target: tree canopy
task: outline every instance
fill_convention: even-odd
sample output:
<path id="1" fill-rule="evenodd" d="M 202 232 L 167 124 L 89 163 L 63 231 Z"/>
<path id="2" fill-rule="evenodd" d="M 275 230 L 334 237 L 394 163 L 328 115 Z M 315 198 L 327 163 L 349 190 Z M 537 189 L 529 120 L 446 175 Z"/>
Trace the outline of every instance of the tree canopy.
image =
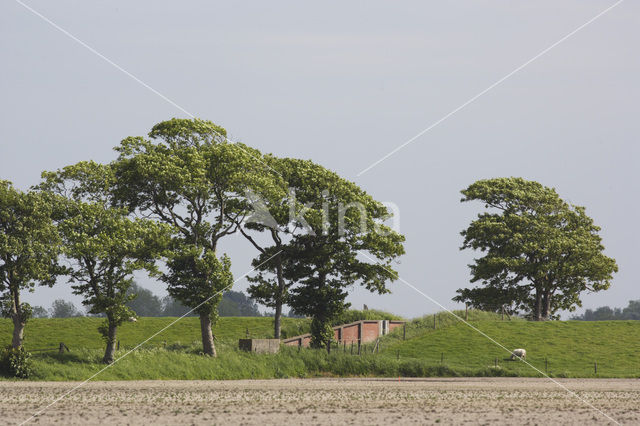
<path id="1" fill-rule="evenodd" d="M 7 181 L 0 181 L 0 290 L 2 297 L 2 312 L 4 316 L 12 319 L 14 326 L 12 344 L 13 348 L 21 348 L 23 341 L 25 324 L 31 315 L 31 308 L 28 304 L 21 302 L 21 290 L 32 291 L 37 283 L 52 286 L 57 276 L 65 271 L 58 263 L 60 251 L 60 237 L 52 219 L 53 209 L 52 199 L 45 194 L 34 192 L 25 193 L 16 189 Z"/>
<path id="2" fill-rule="evenodd" d="M 221 239 L 236 232 L 238 225 L 251 211 L 245 196 L 248 187 L 257 192 L 266 193 L 274 188 L 268 169 L 260 159 L 262 155 L 258 151 L 241 144 L 227 142 L 225 129 L 211 122 L 202 120 L 174 119 L 157 124 L 149 133 L 151 140 L 140 137 L 126 138 L 117 149 L 120 154 L 114 165 L 116 172 L 116 200 L 131 211 L 170 225 L 172 229 L 171 243 L 165 253 L 167 271 L 160 274 L 160 279 L 167 284 L 169 294 L 190 308 L 195 308 L 200 317 L 204 354 L 216 356 L 212 328 L 223 293 L 233 284 L 229 257 L 218 254 L 218 246 Z"/>
<path id="3" fill-rule="evenodd" d="M 467 303 L 479 308 L 497 310 L 506 307 L 513 312 L 523 312 L 535 320 L 553 319 L 558 310 L 572 310 L 581 305 L 580 294 L 585 291 L 597 292 L 609 288 L 613 273 L 618 270 L 615 260 L 606 256 L 599 234 L 600 229 L 586 213 L 584 207 L 572 205 L 561 199 L 554 189 L 545 187 L 539 183 L 518 178 L 498 178 L 478 181 L 462 191 L 462 202 L 481 201 L 489 211 L 480 214 L 462 234 L 464 241 L 461 249 L 470 249 L 482 252 L 482 257 L 476 258 L 471 266 L 471 283 L 480 282 L 482 287 L 459 290 L 454 300 Z"/>
<path id="4" fill-rule="evenodd" d="M 255 283 L 249 290 L 252 295 L 260 295 L 263 300 L 272 298 L 279 286 L 277 263 L 264 261 L 279 251 L 282 264 L 282 275 L 288 284 L 287 302 L 297 313 L 312 316 L 312 346 L 319 347 L 327 345 L 332 338 L 331 321 L 350 306 L 346 301 L 349 287 L 357 283 L 370 291 L 382 294 L 389 292 L 386 283 L 397 278 L 397 274 L 392 267 L 392 261 L 404 253 L 403 242 L 405 238 L 382 223 L 389 215 L 387 209 L 355 184 L 308 160 L 282 159 L 277 162 L 277 169 L 290 189 L 288 202 L 281 201 L 278 205 L 288 205 L 295 210 L 293 216 L 288 209 L 290 224 L 277 228 L 286 235 L 288 241 L 269 247 L 252 262 L 259 272 L 253 279 Z"/>
<path id="5" fill-rule="evenodd" d="M 128 292 L 133 282 L 133 273 L 141 269 L 156 274 L 156 260 L 166 244 L 168 233 L 166 226 L 144 218 L 130 218 L 127 209 L 113 206 L 113 169 L 108 165 L 101 165 L 91 162 L 81 162 L 58 171 L 42 173 L 45 180 L 39 188 L 66 197 L 59 202 L 60 216 L 58 228 L 62 237 L 64 256 L 71 265 L 67 272 L 74 294 L 83 296 L 83 303 L 91 314 L 105 314 L 106 322 L 100 329 L 107 344 L 103 361 L 108 364 L 113 361 L 115 352 L 117 327 L 135 315 L 126 304 L 135 297 Z"/>

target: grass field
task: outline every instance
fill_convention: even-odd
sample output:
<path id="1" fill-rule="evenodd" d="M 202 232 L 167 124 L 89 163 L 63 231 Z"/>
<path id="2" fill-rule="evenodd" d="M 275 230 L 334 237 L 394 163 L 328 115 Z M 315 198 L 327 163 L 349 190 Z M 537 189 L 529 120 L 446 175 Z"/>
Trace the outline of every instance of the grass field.
<path id="1" fill-rule="evenodd" d="M 62 341 L 71 349 L 104 349 L 104 344 L 97 327 L 105 320 L 100 318 L 76 317 L 77 318 L 31 319 L 26 326 L 24 346 L 28 350 L 35 353 L 57 349 Z M 248 331 L 249 337 L 256 338 L 273 337 L 273 319 L 266 317 L 220 317 L 214 329 L 214 334 L 218 340 L 226 341 L 245 337 Z M 126 323 L 118 328 L 118 338 L 122 348 L 134 346 L 161 330 L 177 319 L 164 317 L 144 317 L 133 323 Z M 149 341 L 146 347 L 163 347 L 165 343 L 171 345 L 188 345 L 201 340 L 199 319 L 195 317 L 185 317 Z M 284 336 L 292 336 L 308 332 L 308 321 L 304 319 L 283 318 L 282 332 Z M 10 342 L 13 325 L 9 319 L 0 319 L 0 342 Z"/>
<path id="2" fill-rule="evenodd" d="M 523 348 L 527 349 L 527 361 L 540 370 L 556 376 L 577 377 L 640 377 L 640 321 L 607 321 L 597 322 L 575 321 L 530 322 L 521 320 L 503 321 L 486 313 L 479 313 L 470 315 L 470 324 L 508 349 Z M 478 370 L 494 367 L 497 361 L 499 368 L 507 373 L 522 376 L 540 375 L 535 370 L 521 362 L 509 360 L 509 353 L 472 328 L 459 322 L 453 323 L 449 320 L 434 330 L 432 317 L 426 317 L 408 328 L 407 340 L 402 340 L 401 332 L 397 331 L 390 337 L 382 340 L 382 356 L 425 360 L 430 365 L 443 364 L 454 370 Z M 597 362 L 597 376 L 595 371 Z"/>
<path id="3" fill-rule="evenodd" d="M 379 352 L 373 353 L 373 345 L 364 345 L 361 356 L 351 354 L 351 347 L 335 347 L 330 355 L 326 351 L 283 347 L 278 355 L 260 355 L 242 352 L 237 349 L 237 339 L 245 337 L 265 338 L 272 336 L 272 318 L 221 318 L 215 328 L 219 358 L 211 359 L 200 355 L 199 323 L 197 318 L 185 318 L 152 339 L 138 350 L 99 375 L 100 380 L 155 379 L 245 379 L 332 376 L 396 377 L 465 376 L 541 376 L 540 372 L 519 361 L 510 361 L 508 352 L 448 314 L 442 312 L 436 316 L 435 330 L 432 315 L 407 323 L 405 341 L 402 328 L 380 340 Z M 529 362 L 541 371 L 556 377 L 640 377 L 640 321 L 613 321 L 595 322 L 565 321 L 537 323 L 516 319 L 503 321 L 495 314 L 470 310 L 469 323 L 510 350 L 517 347 L 526 349 Z M 103 343 L 96 329 L 102 320 L 95 318 L 72 318 L 68 319 L 33 319 L 26 327 L 25 348 L 33 353 L 36 380 L 84 380 L 102 368 Z M 175 318 L 141 318 L 138 322 L 125 324 L 119 331 L 120 349 L 119 356 L 172 322 Z M 308 320 L 285 318 L 282 333 L 291 336 L 308 332 Z M 11 334 L 11 322 L 3 319 L 0 323 L 0 340 L 9 343 Z M 72 350 L 60 356 L 56 351 L 61 341 Z"/>

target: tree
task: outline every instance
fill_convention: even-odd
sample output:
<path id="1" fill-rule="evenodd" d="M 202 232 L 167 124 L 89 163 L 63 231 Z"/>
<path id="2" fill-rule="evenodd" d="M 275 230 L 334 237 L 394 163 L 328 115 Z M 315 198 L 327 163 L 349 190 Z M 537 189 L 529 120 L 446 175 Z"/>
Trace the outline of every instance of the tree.
<path id="1" fill-rule="evenodd" d="M 630 300 L 627 307 L 624 308 L 622 312 L 622 319 L 631 320 L 640 320 L 640 300 Z"/>
<path id="2" fill-rule="evenodd" d="M 167 269 L 159 278 L 167 284 L 169 294 L 190 308 L 194 308 L 200 317 L 203 352 L 207 355 L 216 356 L 212 327 L 217 317 L 217 307 L 224 291 L 229 289 L 233 282 L 230 270 L 230 259 L 225 255 L 218 257 L 217 253 L 220 240 L 236 231 L 238 222 L 249 213 L 250 207 L 245 198 L 246 187 L 262 192 L 269 189 L 272 174 L 260 160 L 260 152 L 241 144 L 226 142 L 226 130 L 208 121 L 174 119 L 156 124 L 148 135 L 153 141 L 138 137 L 126 138 L 117 149 L 120 154 L 114 165 L 116 169 L 117 196 L 120 203 L 130 210 L 170 225 L 173 229 L 172 242 L 165 253 Z"/>
<path id="3" fill-rule="evenodd" d="M 137 316 L 146 317 L 158 317 L 163 315 L 163 306 L 161 300 L 151 291 L 140 286 L 134 281 L 128 291 L 129 295 L 133 296 L 133 299 L 126 303 L 127 307 L 131 309 Z"/>
<path id="4" fill-rule="evenodd" d="M 26 303 L 21 302 L 20 295 L 22 290 L 33 291 L 36 283 L 52 286 L 55 282 L 56 276 L 64 272 L 57 262 L 60 251 L 60 238 L 52 219 L 52 202 L 47 196 L 33 192 L 25 193 L 15 189 L 8 181 L 0 181 L 0 291 L 2 295 L 2 314 L 11 319 L 14 327 L 13 331 L 12 348 L 19 349 L 23 343 L 25 325 L 31 314 L 31 307 Z"/>
<path id="5" fill-rule="evenodd" d="M 220 317 L 229 316 L 256 317 L 261 315 L 255 302 L 242 292 L 240 291 L 228 291 L 223 294 L 222 300 L 218 308 Z"/>
<path id="6" fill-rule="evenodd" d="M 56 299 L 52 304 L 51 311 L 50 309 L 51 315 L 50 313 L 51 318 L 64 318 L 77 317 L 82 316 L 81 312 L 78 310 L 72 302 L 65 301 L 64 299 Z"/>
<path id="7" fill-rule="evenodd" d="M 251 201 L 254 213 L 245 224 L 238 222 L 238 228 L 244 237 L 259 251 L 259 255 L 253 260 L 252 265 L 259 271 L 256 275 L 247 278 L 252 284 L 247 290 L 253 299 L 266 306 L 274 309 L 274 338 L 279 339 L 281 335 L 282 308 L 286 303 L 292 282 L 286 280 L 283 273 L 283 252 L 286 239 L 304 230 L 300 223 L 291 220 L 301 207 L 295 198 L 295 188 L 289 186 L 290 182 L 299 181 L 306 178 L 312 179 L 311 172 L 307 163 L 289 159 L 281 159 L 270 155 L 263 158 L 277 175 L 272 177 L 273 190 L 264 192 L 271 197 L 267 199 L 254 197 Z M 271 243 L 261 244 L 248 231 L 268 233 Z M 273 273 L 265 275 L 267 271 Z"/>
<path id="8" fill-rule="evenodd" d="M 336 174 L 310 161 L 290 159 L 283 159 L 280 170 L 284 179 L 291 189 L 290 196 L 295 196 L 295 206 L 304 206 L 303 211 L 295 211 L 287 228 L 288 240 L 285 244 L 273 246 L 261 253 L 253 262 L 259 272 L 254 282 L 258 282 L 266 295 L 275 294 L 279 285 L 277 263 L 264 262 L 276 250 L 281 250 L 282 276 L 291 286 L 286 300 L 296 313 L 312 316 L 312 347 L 325 347 L 333 337 L 331 321 L 350 306 L 345 301 L 348 294 L 347 289 L 356 282 L 373 292 L 388 293 L 385 281 L 397 279 L 397 274 L 390 265 L 393 260 L 404 253 L 403 245 L 404 237 L 381 223 L 390 216 L 386 208 L 353 183 L 341 178 Z M 274 278 L 268 279 L 264 273 L 270 273 Z M 258 287 L 253 287 L 250 291 L 255 294 Z"/>
<path id="9" fill-rule="evenodd" d="M 190 312 L 190 309 L 169 295 L 162 298 L 163 312 L 163 316 L 170 317 L 180 317 L 186 314 L 186 316 L 196 316 L 196 313 Z"/>
<path id="10" fill-rule="evenodd" d="M 576 306 L 581 306 L 580 294 L 585 291 L 595 292 L 609 288 L 613 273 L 618 269 L 615 260 L 604 255 L 599 230 L 582 207 L 571 205 L 562 200 L 554 190 L 538 183 L 520 178 L 498 178 L 478 181 L 462 191 L 462 202 L 479 201 L 492 210 L 480 214 L 462 234 L 464 241 L 461 249 L 478 250 L 485 254 L 470 265 L 472 277 L 471 282 L 481 282 L 482 287 L 458 290 L 458 295 L 454 300 L 468 303 L 477 307 L 495 307 L 510 304 L 514 311 L 525 311 L 533 320 L 545 320 L 553 318 L 558 310 L 574 310 Z"/>
<path id="11" fill-rule="evenodd" d="M 41 306 L 34 306 L 32 310 L 32 317 L 35 318 L 48 318 L 49 316 L 48 310 Z"/>
<path id="12" fill-rule="evenodd" d="M 226 291 L 223 295 L 222 299 L 218 307 L 218 314 L 220 317 L 229 316 L 261 316 L 256 304 L 242 292 L 230 291 Z M 163 309 L 163 316 L 170 316 L 177 317 L 185 315 L 191 310 L 169 295 L 162 299 Z M 196 316 L 192 312 L 186 316 Z"/>
<path id="13" fill-rule="evenodd" d="M 588 308 L 582 315 L 577 315 L 570 318 L 573 320 L 592 321 L 615 320 L 640 320 L 640 300 L 630 300 L 627 307 L 623 308 L 613 308 L 606 306 L 602 306 L 593 310 Z"/>
<path id="14" fill-rule="evenodd" d="M 90 162 L 82 162 L 58 171 L 42 173 L 45 180 L 39 187 L 67 198 L 60 201 L 61 217 L 58 225 L 63 241 L 64 256 L 70 264 L 68 275 L 74 294 L 83 296 L 83 303 L 91 314 L 105 314 L 106 322 L 98 328 L 106 343 L 103 363 L 113 363 L 116 346 L 118 326 L 136 314 L 126 305 L 136 297 L 130 293 L 134 272 L 143 269 L 157 274 L 155 262 L 164 247 L 168 232 L 165 226 L 142 218 L 130 219 L 128 209 L 113 207 L 112 188 L 114 180 L 112 167 Z"/>

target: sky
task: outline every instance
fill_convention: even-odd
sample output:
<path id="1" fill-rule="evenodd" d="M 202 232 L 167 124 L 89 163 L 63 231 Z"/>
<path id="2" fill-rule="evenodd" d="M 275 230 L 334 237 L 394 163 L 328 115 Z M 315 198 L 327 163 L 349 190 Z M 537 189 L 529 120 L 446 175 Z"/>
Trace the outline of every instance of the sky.
<path id="1" fill-rule="evenodd" d="M 515 2 L 510 0 L 442 2 L 436 1 L 285 2 L 151 1 L 66 1 L 24 0 L 25 4 L 74 37 L 76 41 L 15 0 L 0 3 L 0 176 L 24 190 L 39 182 L 40 173 L 84 160 L 108 162 L 116 158 L 113 148 L 127 136 L 145 135 L 156 122 L 191 114 L 224 126 L 232 138 L 275 155 L 311 159 L 357 183 L 376 199 L 398 205 L 400 230 L 406 237 L 406 253 L 396 266 L 403 280 L 390 283 L 391 295 L 375 295 L 355 287 L 348 299 L 356 309 L 366 305 L 412 318 L 443 309 L 462 307 L 451 301 L 457 288 L 469 286 L 469 265 L 475 253 L 460 250 L 461 232 L 484 206 L 460 201 L 460 190 L 479 179 L 517 175 L 555 188 L 563 199 L 584 206 L 600 227 L 607 254 L 617 260 L 620 269 L 608 291 L 583 295 L 584 307 L 625 306 L 630 299 L 640 299 L 637 280 L 640 233 L 638 226 L 640 100 L 640 2 L 626 0 L 566 38 L 616 2 L 595 0 Z M 221 246 L 231 257 L 236 279 L 250 271 L 255 250 L 240 237 L 231 237 Z M 52 288 L 38 288 L 24 299 L 47 308 L 56 297 L 81 303 L 64 281 Z M 166 294 L 162 284 L 140 274 L 137 281 L 160 295 Z M 438 124 L 366 172 L 359 173 L 433 124 Z M 241 278 L 233 290 L 245 290 L 248 282 Z"/>

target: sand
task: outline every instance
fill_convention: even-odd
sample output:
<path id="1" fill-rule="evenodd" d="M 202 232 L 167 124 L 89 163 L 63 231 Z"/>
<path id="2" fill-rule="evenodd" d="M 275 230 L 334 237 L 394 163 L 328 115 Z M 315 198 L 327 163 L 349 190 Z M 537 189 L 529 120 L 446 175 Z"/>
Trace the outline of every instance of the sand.
<path id="1" fill-rule="evenodd" d="M 304 379 L 217 381 L 153 381 L 91 382 L 82 386 L 28 422 L 32 424 L 156 424 L 160 425 L 191 424 L 258 424 L 262 425 L 289 424 L 516 424 L 640 424 L 640 381 L 631 379 L 557 379 L 561 386 L 547 379 L 499 378 L 424 379 Z M 0 382 L 0 423 L 19 424 L 79 384 L 71 382 L 5 382 Z"/>

